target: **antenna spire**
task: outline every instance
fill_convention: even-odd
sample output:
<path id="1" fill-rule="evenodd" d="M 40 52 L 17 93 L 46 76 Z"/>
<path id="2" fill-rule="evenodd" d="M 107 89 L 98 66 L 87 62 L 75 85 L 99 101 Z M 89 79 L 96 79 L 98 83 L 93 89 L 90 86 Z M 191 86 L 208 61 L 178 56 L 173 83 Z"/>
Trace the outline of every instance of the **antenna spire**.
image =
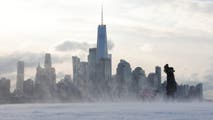
<path id="1" fill-rule="evenodd" d="M 101 25 L 103 25 L 103 3 L 101 6 Z"/>

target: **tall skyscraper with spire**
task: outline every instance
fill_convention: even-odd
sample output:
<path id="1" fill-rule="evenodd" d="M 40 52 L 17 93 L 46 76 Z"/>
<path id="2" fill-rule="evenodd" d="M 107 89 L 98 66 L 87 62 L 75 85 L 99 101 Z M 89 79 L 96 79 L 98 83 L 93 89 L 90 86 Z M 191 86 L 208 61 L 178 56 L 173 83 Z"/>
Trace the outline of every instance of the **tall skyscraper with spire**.
<path id="1" fill-rule="evenodd" d="M 95 88 L 97 93 L 95 94 L 98 94 L 103 97 L 103 96 L 109 92 L 109 87 L 108 85 L 111 79 L 112 72 L 111 69 L 111 55 L 108 54 L 107 41 L 107 34 L 106 25 L 104 25 L 103 20 L 103 7 L 102 5 L 101 14 L 101 23 L 98 27 L 97 42 L 96 57 L 96 61 L 95 76 L 96 74 L 95 81 L 96 81 L 95 83 L 97 88 Z"/>
<path id="2" fill-rule="evenodd" d="M 102 5 L 101 14 L 101 23 L 102 24 L 98 25 L 97 39 L 97 48 L 90 48 L 89 51 L 88 59 L 88 63 L 84 62 L 80 62 L 80 59 L 77 57 L 73 57 L 72 62 L 73 60 L 73 77 L 74 83 L 77 83 L 85 79 L 88 79 L 80 85 L 78 85 L 79 89 L 82 85 L 84 89 L 86 88 L 87 91 L 96 97 L 98 97 L 103 98 L 108 92 L 109 94 L 109 84 L 111 80 L 112 73 L 111 68 L 111 54 L 108 54 L 107 41 L 107 34 L 106 25 L 104 25 L 103 20 L 103 7 Z M 83 84 L 87 83 L 89 85 L 85 86 L 83 85 Z M 87 89 L 88 86 L 88 91 Z"/>
<path id="3" fill-rule="evenodd" d="M 102 5 L 101 14 L 101 23 L 98 27 L 97 40 L 97 60 L 99 60 L 103 58 L 107 58 L 109 57 L 108 53 L 107 42 L 107 38 L 106 25 L 103 24 L 103 7 Z"/>

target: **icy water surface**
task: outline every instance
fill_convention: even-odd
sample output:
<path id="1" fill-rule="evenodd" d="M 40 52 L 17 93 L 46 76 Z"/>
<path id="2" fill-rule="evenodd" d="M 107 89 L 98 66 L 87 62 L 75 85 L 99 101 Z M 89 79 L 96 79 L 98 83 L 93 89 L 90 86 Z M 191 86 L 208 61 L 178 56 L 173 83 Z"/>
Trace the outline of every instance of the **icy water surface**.
<path id="1" fill-rule="evenodd" d="M 67 104 L 22 104 L 4 105 L 0 105 L 0 120 L 213 120 L 213 103 L 71 103 Z"/>

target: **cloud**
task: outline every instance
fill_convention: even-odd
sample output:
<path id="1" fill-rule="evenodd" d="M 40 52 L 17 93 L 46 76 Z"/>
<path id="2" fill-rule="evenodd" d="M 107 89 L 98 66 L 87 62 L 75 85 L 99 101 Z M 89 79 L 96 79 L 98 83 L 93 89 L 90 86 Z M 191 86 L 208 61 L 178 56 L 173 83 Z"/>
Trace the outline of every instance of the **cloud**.
<path id="1" fill-rule="evenodd" d="M 90 44 L 85 42 L 82 43 L 73 41 L 65 41 L 54 48 L 58 51 L 74 51 L 78 50 L 85 51 L 89 51 L 87 50 L 91 47 L 94 47 L 95 45 L 94 44 Z"/>
<path id="2" fill-rule="evenodd" d="M 15 52 L 7 55 L 1 56 L 0 57 L 0 73 L 4 74 L 5 73 L 11 73 L 16 71 L 17 61 L 20 61 L 21 60 L 25 62 L 25 68 L 32 68 L 37 66 L 39 62 L 40 63 L 43 63 L 44 59 L 44 54 L 46 53 L 37 53 L 27 52 L 23 53 Z M 52 54 L 52 63 L 61 63 L 67 60 L 70 60 L 65 56 L 63 56 L 61 57 L 54 54 L 53 56 Z"/>
<path id="3" fill-rule="evenodd" d="M 17 62 L 20 61 L 20 60 L 25 62 L 25 68 L 36 68 L 36 66 L 40 63 L 42 63 L 43 65 L 44 59 L 44 55 L 45 53 L 24 52 L 15 52 L 1 56 L 0 57 L 0 74 L 9 74 L 15 72 L 16 72 Z M 55 49 L 58 51 L 71 51 L 80 50 L 86 52 L 88 51 L 88 49 L 95 46 L 95 44 L 85 43 L 87 42 L 81 43 L 70 41 L 64 41 L 63 43 L 58 45 Z M 71 56 L 67 55 L 51 54 L 52 59 L 52 63 L 55 64 L 66 62 L 71 62 L 72 59 Z M 111 41 L 108 42 L 108 47 L 110 50 L 113 49 L 114 45 L 115 44 Z"/>
<path id="4" fill-rule="evenodd" d="M 2 56 L 0 56 L 0 72 L 3 73 L 8 73 L 13 72 L 17 69 L 16 68 L 17 61 L 22 60 L 26 61 L 25 62 L 25 66 L 27 67 L 31 67 L 35 65 L 36 64 L 38 64 L 39 59 L 39 55 L 34 53 L 13 53 L 8 55 Z"/>
<path id="5" fill-rule="evenodd" d="M 58 51 L 62 52 L 71 51 L 77 51 L 79 50 L 84 52 L 88 52 L 89 48 L 92 48 L 96 46 L 95 44 L 84 42 L 67 41 L 66 41 L 63 42 L 55 47 L 55 50 Z M 114 48 L 114 43 L 110 40 L 108 40 L 108 49 L 111 50 Z"/>

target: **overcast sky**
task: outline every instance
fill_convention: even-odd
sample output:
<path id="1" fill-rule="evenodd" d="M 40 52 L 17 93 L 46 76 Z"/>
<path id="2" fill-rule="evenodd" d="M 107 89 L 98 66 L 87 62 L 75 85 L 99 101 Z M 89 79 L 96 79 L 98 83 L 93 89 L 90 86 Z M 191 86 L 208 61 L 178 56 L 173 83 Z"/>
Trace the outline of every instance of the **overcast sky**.
<path id="1" fill-rule="evenodd" d="M 205 97 L 213 97 L 213 8 L 213 0 L 103 0 L 104 8 L 104 22 L 107 26 L 109 45 L 113 60 L 113 70 L 114 72 L 120 59 L 124 59 L 130 62 L 133 70 L 136 66 L 141 66 L 147 73 L 153 72 L 156 65 L 163 66 L 168 62 L 176 71 L 176 79 L 178 83 L 196 83 L 203 82 L 205 89 Z M 46 51 L 52 53 L 54 61 L 53 62 L 56 68 L 58 76 L 63 76 L 63 74 L 72 74 L 72 64 L 71 56 L 78 55 L 82 60 L 86 60 L 88 52 L 88 48 L 95 46 L 97 34 L 97 26 L 101 21 L 100 17 L 102 1 L 98 0 L 17 0 L 5 0 L 0 2 L 0 77 L 9 77 L 15 82 L 16 60 L 25 60 L 26 64 L 26 77 L 34 78 L 35 72 L 35 68 L 39 61 L 43 64 L 43 56 Z"/>

